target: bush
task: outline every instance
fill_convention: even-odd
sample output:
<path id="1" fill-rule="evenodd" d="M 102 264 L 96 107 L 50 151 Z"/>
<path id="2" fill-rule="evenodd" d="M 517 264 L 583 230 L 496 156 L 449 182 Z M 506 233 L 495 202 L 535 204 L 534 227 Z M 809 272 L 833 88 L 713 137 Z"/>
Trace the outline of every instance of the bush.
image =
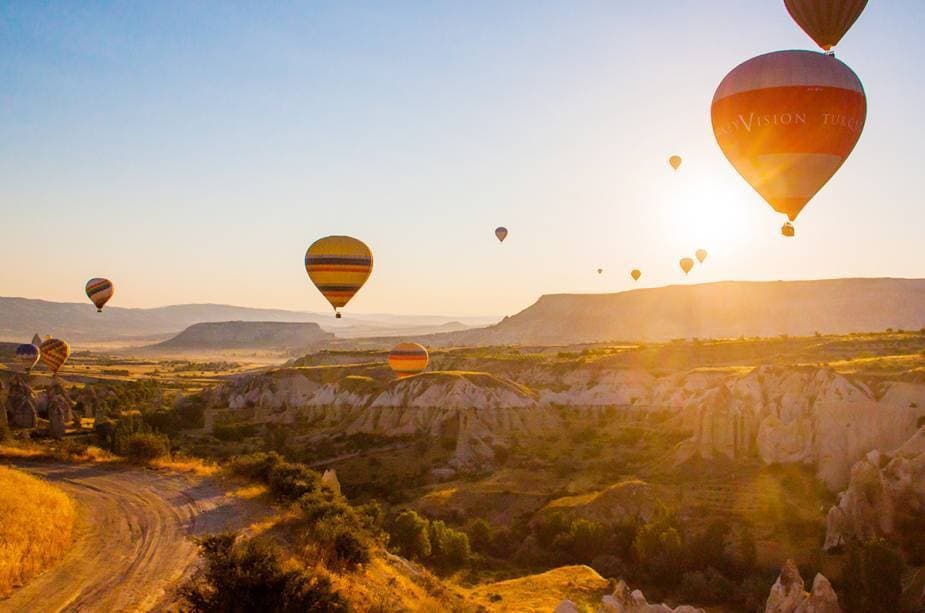
<path id="1" fill-rule="evenodd" d="M 257 432 L 256 426 L 252 424 L 216 424 L 213 429 L 213 435 L 221 441 L 230 442 L 240 442 L 249 437 L 255 436 Z"/>
<path id="2" fill-rule="evenodd" d="M 389 531 L 391 543 L 400 555 L 410 559 L 423 560 L 430 556 L 432 550 L 429 533 L 429 527 L 427 519 L 422 517 L 412 510 L 404 510 L 395 519 Z"/>
<path id="3" fill-rule="evenodd" d="M 696 571 L 684 573 L 681 579 L 680 591 L 686 601 L 701 603 L 719 603 L 727 601 L 737 587 L 714 568 L 708 568 L 704 571 Z"/>
<path id="4" fill-rule="evenodd" d="M 169 441 L 166 436 L 153 433 L 136 433 L 129 436 L 124 442 L 125 448 L 125 455 L 132 462 L 142 464 L 149 462 L 169 454 Z"/>
<path id="5" fill-rule="evenodd" d="M 205 568 L 190 582 L 181 588 L 180 594 L 189 606 L 189 610 L 197 613 L 267 611 L 290 613 L 309 611 L 323 611 L 340 612 L 348 610 L 346 602 L 326 577 L 316 576 L 293 570 L 284 571 L 273 548 L 250 541 L 242 544 L 236 543 L 236 534 L 227 533 L 206 537 L 199 542 L 201 551 L 205 559 Z"/>
<path id="6" fill-rule="evenodd" d="M 265 483 L 269 483 L 270 475 L 273 468 L 284 462 L 284 458 L 275 452 L 265 453 L 260 452 L 248 455 L 240 456 L 236 457 L 229 462 L 228 469 L 234 474 L 256 480 Z"/>
<path id="7" fill-rule="evenodd" d="M 268 486 L 271 492 L 279 499 L 292 501 L 297 500 L 304 495 L 320 488 L 321 474 L 303 465 L 284 462 L 279 462 L 269 470 Z"/>

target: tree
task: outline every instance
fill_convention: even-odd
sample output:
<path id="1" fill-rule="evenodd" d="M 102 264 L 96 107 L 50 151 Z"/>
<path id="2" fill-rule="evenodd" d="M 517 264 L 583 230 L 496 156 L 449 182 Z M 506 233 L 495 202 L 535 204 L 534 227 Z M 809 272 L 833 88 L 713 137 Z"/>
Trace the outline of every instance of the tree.
<path id="1" fill-rule="evenodd" d="M 846 610 L 850 613 L 873 611 L 900 611 L 900 599 L 902 592 L 902 576 L 904 569 L 904 562 L 898 550 L 885 539 L 876 539 L 861 545 L 854 545 L 849 548 L 848 559 L 842 578 L 842 596 Z"/>
<path id="2" fill-rule="evenodd" d="M 390 531 L 391 543 L 402 556 L 413 559 L 423 560 L 431 555 L 432 549 L 429 533 L 429 522 L 412 510 L 408 509 L 401 512 L 394 521 Z"/>

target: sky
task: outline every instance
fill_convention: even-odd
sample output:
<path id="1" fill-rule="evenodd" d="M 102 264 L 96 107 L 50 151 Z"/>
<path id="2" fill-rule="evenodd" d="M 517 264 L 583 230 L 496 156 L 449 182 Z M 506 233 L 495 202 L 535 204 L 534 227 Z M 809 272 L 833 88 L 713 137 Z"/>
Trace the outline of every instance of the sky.
<path id="1" fill-rule="evenodd" d="M 344 312 L 507 316 L 527 307 L 543 294 L 616 291 L 678 283 L 871 276 L 925 277 L 923 184 L 920 158 L 925 100 L 925 1 L 873 0 L 836 52 L 862 79 L 868 95 L 867 126 L 852 156 L 798 218 L 796 239 L 779 236 L 782 221 L 727 163 L 713 137 L 709 106 L 717 84 L 732 67 L 762 52 L 815 46 L 776 0 L 361 2 L 50 2 L 8 0 L 0 4 L 0 245 L 0 295 L 83 302 L 85 280 L 104 275 L 117 285 L 112 305 L 138 307 L 207 302 L 316 311 L 330 308 L 306 277 L 302 259 L 309 243 L 328 234 L 349 234 L 366 242 L 376 255 L 373 275 Z M 684 279 L 677 260 L 703 247 L 709 259 Z M 671 172 L 666 159 L 675 152 L 685 159 L 679 173 Z M 499 224 L 511 230 L 503 245 L 492 234 Z M 627 273 L 639 267 L 644 275 L 635 285 Z"/>

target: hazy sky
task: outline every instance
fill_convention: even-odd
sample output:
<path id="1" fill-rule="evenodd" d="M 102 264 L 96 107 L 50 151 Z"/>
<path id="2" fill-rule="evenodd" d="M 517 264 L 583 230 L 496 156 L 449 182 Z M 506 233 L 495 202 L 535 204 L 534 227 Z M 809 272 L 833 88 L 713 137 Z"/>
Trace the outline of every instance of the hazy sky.
<path id="1" fill-rule="evenodd" d="M 925 276 L 925 216 L 921 155 L 925 98 L 925 1 L 873 0 L 836 52 L 864 81 L 869 103 L 867 127 L 852 157 L 799 217 L 795 241 L 779 236 L 782 219 L 729 166 L 713 139 L 709 110 L 714 88 L 731 68 L 754 55 L 780 49 L 814 47 L 777 0 L 650 0 L 595 2 L 270 2 L 50 2 L 0 1 L 0 294 L 80 302 L 86 278 L 107 275 L 118 285 L 114 306 L 150 306 L 186 302 L 215 302 L 321 311 L 329 307 L 307 279 L 302 260 L 307 245 L 326 234 L 350 234 L 367 242 L 376 254 L 375 271 L 345 312 L 511 314 L 545 293 L 618 291 L 634 287 L 628 269 L 642 268 L 641 286 L 729 279 L 789 279 L 852 276 Z M 676 261 L 701 246 L 711 252 L 706 264 L 683 280 Z M 675 175 L 665 161 L 674 152 L 686 159 Z M 511 229 L 503 246 L 492 235 L 497 224 Z"/>

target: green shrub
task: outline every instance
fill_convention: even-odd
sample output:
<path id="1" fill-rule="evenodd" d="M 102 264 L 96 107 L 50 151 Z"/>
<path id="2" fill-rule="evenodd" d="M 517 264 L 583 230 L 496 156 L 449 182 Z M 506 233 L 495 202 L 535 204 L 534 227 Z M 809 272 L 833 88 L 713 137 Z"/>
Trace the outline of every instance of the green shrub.
<path id="1" fill-rule="evenodd" d="M 284 458 L 275 452 L 265 453 L 261 452 L 248 455 L 240 456 L 233 458 L 228 465 L 228 470 L 237 475 L 257 480 L 268 485 L 271 471 L 278 465 L 284 462 Z"/>
<path id="2" fill-rule="evenodd" d="M 239 442 L 245 439 L 256 435 L 257 431 L 256 426 L 252 424 L 216 424 L 213 429 L 213 435 L 221 441 L 230 442 Z"/>
<path id="3" fill-rule="evenodd" d="M 389 529 L 390 543 L 400 555 L 410 559 L 423 560 L 430 556 L 432 550 L 429 533 L 429 523 L 427 519 L 422 517 L 412 510 L 404 510 L 396 518 Z"/>
<path id="4" fill-rule="evenodd" d="M 170 450 L 169 445 L 169 440 L 166 436 L 154 433 L 146 432 L 131 434 L 124 442 L 125 448 L 125 455 L 132 462 L 142 464 L 147 463 L 161 457 L 168 455 Z"/>
<path id="5" fill-rule="evenodd" d="M 239 545 L 234 534 L 221 534 L 203 538 L 199 544 L 205 563 L 204 569 L 191 581 L 182 587 L 180 593 L 192 612 L 201 613 L 267 611 L 290 613 L 309 611 L 321 611 L 340 612 L 348 610 L 347 604 L 340 594 L 333 588 L 329 579 L 293 570 L 283 570 L 276 552 L 270 547 L 249 541 Z"/>
<path id="6" fill-rule="evenodd" d="M 294 501 L 320 487 L 321 476 L 318 472 L 300 464 L 293 464 L 286 462 L 279 462 L 270 469 L 267 483 L 272 494 L 282 500 Z"/>

